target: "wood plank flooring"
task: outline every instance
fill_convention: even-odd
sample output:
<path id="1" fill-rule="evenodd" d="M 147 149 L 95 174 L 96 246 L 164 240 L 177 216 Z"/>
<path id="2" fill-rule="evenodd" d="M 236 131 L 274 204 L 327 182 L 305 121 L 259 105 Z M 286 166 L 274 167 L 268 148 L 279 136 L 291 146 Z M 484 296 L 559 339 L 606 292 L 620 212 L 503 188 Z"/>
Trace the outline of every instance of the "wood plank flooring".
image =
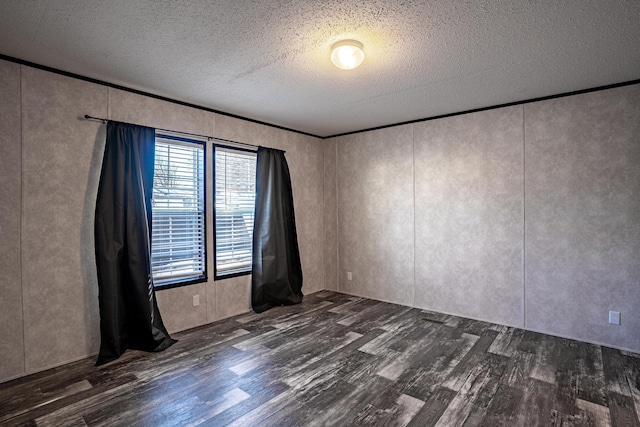
<path id="1" fill-rule="evenodd" d="M 640 355 L 507 327 L 325 291 L 305 297 L 299 306 L 275 308 L 265 313 L 243 315 L 174 335 L 180 341 L 165 352 L 153 354 L 129 351 L 118 361 L 96 368 L 91 358 L 0 385 L 0 425 L 5 426 L 264 426 L 355 426 L 640 426 Z"/>

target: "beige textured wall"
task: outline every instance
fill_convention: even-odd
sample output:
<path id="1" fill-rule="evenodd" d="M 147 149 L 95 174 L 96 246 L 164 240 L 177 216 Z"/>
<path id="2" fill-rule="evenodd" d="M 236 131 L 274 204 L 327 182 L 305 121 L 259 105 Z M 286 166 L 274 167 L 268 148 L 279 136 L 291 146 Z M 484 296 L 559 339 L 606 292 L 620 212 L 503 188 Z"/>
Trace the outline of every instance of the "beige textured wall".
<path id="1" fill-rule="evenodd" d="M 327 141 L 325 151 L 337 143 L 337 221 L 338 225 L 339 291 L 548 333 L 640 352 L 640 85 L 636 85 L 340 137 Z M 332 176 L 325 176 L 325 209 L 331 207 Z M 622 312 L 622 326 L 608 325 L 608 310 Z M 325 175 L 331 174 L 334 166 L 325 154 Z M 327 254 L 334 254 L 332 236 L 325 241 Z M 346 281 L 346 271 L 353 271 L 353 281 Z M 325 212 L 325 222 L 334 215 Z"/>
<path id="2" fill-rule="evenodd" d="M 416 229 L 415 306 L 436 311 L 465 316 L 513 326 L 523 327 L 522 294 L 523 266 L 523 154 L 522 105 L 418 123 L 414 125 L 415 160 L 416 170 L 415 190 Z"/>
<path id="3" fill-rule="evenodd" d="M 413 141 L 412 126 L 401 126 L 337 138 L 338 160 L 337 174 L 338 180 L 338 234 L 339 238 L 338 289 L 348 293 L 409 305 L 414 305 L 414 200 Z M 347 280 L 347 272 L 352 272 L 352 280 Z"/>
<path id="4" fill-rule="evenodd" d="M 22 184 L 23 188 L 22 237 L 22 281 L 25 347 L 25 372 L 31 372 L 83 357 L 98 350 L 99 323 L 93 233 L 93 221 L 99 172 L 104 148 L 104 136 L 98 123 L 78 120 L 84 114 L 102 116 L 107 113 L 107 88 L 97 85 L 22 66 L 22 131 L 23 143 Z"/>
<path id="5" fill-rule="evenodd" d="M 337 200 L 337 145 L 334 137 L 325 141 L 324 148 L 324 204 L 323 208 L 324 220 L 324 247 L 325 277 L 324 288 L 328 290 L 337 290 L 338 241 L 337 237 L 338 233 Z"/>
<path id="6" fill-rule="evenodd" d="M 21 86 L 19 65 L 0 60 L 0 229 L 0 378 L 6 378 L 24 371 L 23 315 L 22 310 L 21 261 L 20 251 L 21 243 L 21 213 L 22 209 L 21 158 L 20 94 Z"/>
<path id="7" fill-rule="evenodd" d="M 525 105 L 526 161 L 526 322 L 527 328 L 633 349 L 640 352 L 640 84 Z M 608 325 L 608 310 L 621 311 L 621 326 Z"/>
<path id="8" fill-rule="evenodd" d="M 2 255 L 0 259 L 0 381 L 41 370 L 95 354 L 99 346 L 99 320 L 93 237 L 93 217 L 103 151 L 105 126 L 79 119 L 83 114 L 284 149 L 291 171 L 297 227 L 304 278 L 303 292 L 307 294 L 324 289 L 323 140 L 110 88 L 0 60 L 1 177 L 0 200 L 3 222 L 0 232 Z M 213 256 L 210 249 L 208 254 L 209 280 L 205 283 L 158 291 L 158 303 L 167 328 L 173 332 L 201 325 L 250 310 L 250 276 L 213 281 Z M 208 248 L 213 248 L 212 211 L 207 209 Z M 207 144 L 208 178 L 211 178 L 212 145 Z M 210 205 L 213 199 L 213 185 L 207 185 L 207 200 Z M 200 295 L 200 306 L 193 307 L 193 295 Z"/>

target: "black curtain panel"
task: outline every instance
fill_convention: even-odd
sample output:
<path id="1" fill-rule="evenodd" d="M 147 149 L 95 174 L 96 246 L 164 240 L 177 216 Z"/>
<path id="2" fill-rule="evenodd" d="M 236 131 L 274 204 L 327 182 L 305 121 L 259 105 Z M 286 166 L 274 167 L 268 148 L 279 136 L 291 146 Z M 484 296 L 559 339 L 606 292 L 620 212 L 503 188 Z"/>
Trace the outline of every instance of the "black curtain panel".
<path id="1" fill-rule="evenodd" d="M 107 137 L 95 210 L 95 246 L 99 293 L 101 345 L 96 366 L 116 359 L 128 349 L 159 351 L 167 348 L 176 342 L 168 335 L 157 307 L 151 272 L 150 256 L 151 216 L 151 200 L 153 184 L 155 145 L 155 130 L 151 128 L 109 121 L 107 125 Z"/>
<path id="2" fill-rule="evenodd" d="M 253 237 L 252 286 L 252 308 L 257 313 L 263 312 L 275 306 L 297 304 L 301 302 L 303 297 L 302 289 L 303 279 L 297 237 L 291 183 L 288 166 L 283 151 L 261 147 L 257 151 L 256 180 L 256 200 Z"/>

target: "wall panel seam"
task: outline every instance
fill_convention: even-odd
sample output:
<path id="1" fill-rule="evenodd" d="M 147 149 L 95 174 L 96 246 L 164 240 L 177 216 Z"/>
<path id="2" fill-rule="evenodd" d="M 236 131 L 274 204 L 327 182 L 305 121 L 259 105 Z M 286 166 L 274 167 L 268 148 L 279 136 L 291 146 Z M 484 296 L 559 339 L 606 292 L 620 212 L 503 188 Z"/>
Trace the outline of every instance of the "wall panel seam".
<path id="1" fill-rule="evenodd" d="M 327 174 L 326 173 L 326 153 L 325 144 L 322 140 L 322 161 L 323 165 L 322 174 L 322 213 L 322 236 L 323 244 L 322 248 L 323 256 L 323 278 L 322 282 L 324 291 L 327 287 L 326 284 L 327 276 L 326 278 L 327 263 L 326 254 L 328 242 L 327 241 L 326 227 L 325 226 L 326 198 L 325 183 Z"/>
<path id="2" fill-rule="evenodd" d="M 339 270 L 340 266 L 339 259 L 340 261 L 339 246 L 340 237 L 339 234 L 340 230 L 339 225 L 339 205 L 340 207 L 339 198 L 339 166 L 338 145 L 338 141 L 336 138 L 335 141 L 334 155 L 335 161 L 335 194 L 336 198 L 335 213 L 336 220 L 335 218 L 336 236 L 335 242 L 336 258 L 336 271 L 335 275 L 336 285 L 336 290 L 339 291 L 340 289 L 340 272 Z"/>
<path id="3" fill-rule="evenodd" d="M 415 306 L 416 278 L 416 177 L 415 154 L 415 137 L 414 126 L 415 125 L 411 124 L 412 156 L 412 168 L 413 190 L 413 204 L 412 202 L 413 210 L 413 271 L 412 296 L 412 306 Z"/>
<path id="4" fill-rule="evenodd" d="M 22 315 L 22 332 L 23 340 L 22 344 L 23 354 L 23 366 L 22 370 L 23 374 L 27 373 L 26 345 L 25 300 L 23 281 L 24 274 L 23 269 L 23 242 L 24 220 L 24 138 L 23 117 L 24 113 L 23 86 L 23 65 L 20 65 L 20 72 L 19 76 L 20 82 L 19 92 L 20 106 L 20 157 L 21 155 L 20 164 L 20 244 L 19 268 L 20 274 L 20 288 Z"/>
<path id="5" fill-rule="evenodd" d="M 523 168 L 523 194 L 522 203 L 523 227 L 522 234 L 523 232 L 522 249 L 522 291 L 523 295 L 522 300 L 522 304 L 523 314 L 522 312 L 523 321 L 522 319 L 523 328 L 526 328 L 526 142 L 525 109 L 525 105 L 522 105 L 522 144 L 523 152 L 522 156 Z"/>

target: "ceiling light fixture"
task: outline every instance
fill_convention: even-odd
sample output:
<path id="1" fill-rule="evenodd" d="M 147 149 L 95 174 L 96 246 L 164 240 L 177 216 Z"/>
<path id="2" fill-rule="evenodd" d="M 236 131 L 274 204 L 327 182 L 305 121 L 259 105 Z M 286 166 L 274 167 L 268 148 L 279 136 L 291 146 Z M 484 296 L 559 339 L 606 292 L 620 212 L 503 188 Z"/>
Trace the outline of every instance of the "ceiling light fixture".
<path id="1" fill-rule="evenodd" d="M 337 67 L 344 70 L 350 70 L 356 68 L 362 63 L 364 59 L 363 44 L 355 40 L 342 40 L 332 45 L 331 62 Z"/>

